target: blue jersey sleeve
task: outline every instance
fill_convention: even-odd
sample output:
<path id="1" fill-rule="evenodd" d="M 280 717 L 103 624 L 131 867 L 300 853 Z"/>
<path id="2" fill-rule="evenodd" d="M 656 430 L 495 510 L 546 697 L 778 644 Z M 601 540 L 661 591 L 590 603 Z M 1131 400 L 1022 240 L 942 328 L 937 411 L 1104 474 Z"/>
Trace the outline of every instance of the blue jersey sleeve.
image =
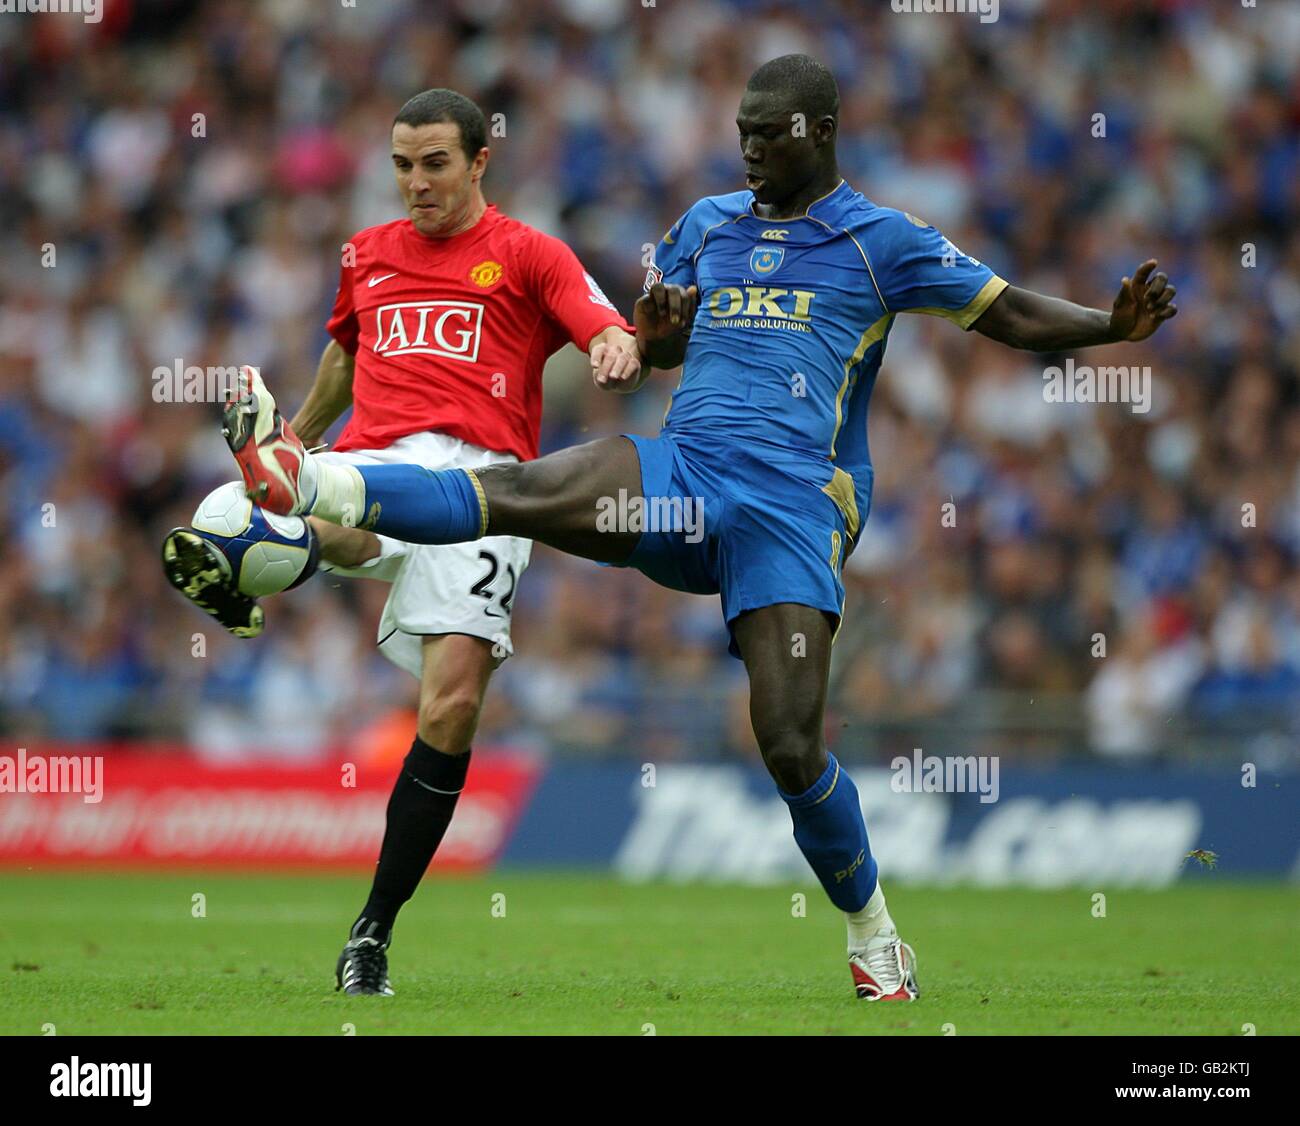
<path id="1" fill-rule="evenodd" d="M 648 292 L 651 286 L 660 282 L 687 287 L 696 284 L 695 264 L 694 259 L 700 245 L 699 225 L 695 218 L 694 207 L 678 219 L 665 235 L 656 248 L 653 261 L 648 270 L 643 288 L 643 292 Z"/>
<path id="2" fill-rule="evenodd" d="M 871 241 L 871 262 L 882 300 L 890 313 L 914 312 L 945 317 L 967 330 L 1008 284 L 984 264 L 959 249 L 936 228 L 905 212 L 883 209 L 886 213 L 886 219 L 875 227 Z"/>

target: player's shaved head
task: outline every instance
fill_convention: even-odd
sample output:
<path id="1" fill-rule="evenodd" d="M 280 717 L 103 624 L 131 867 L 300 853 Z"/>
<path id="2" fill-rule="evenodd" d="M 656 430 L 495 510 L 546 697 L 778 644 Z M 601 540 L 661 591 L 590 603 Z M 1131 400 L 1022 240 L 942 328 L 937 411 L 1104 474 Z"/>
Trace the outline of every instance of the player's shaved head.
<path id="1" fill-rule="evenodd" d="M 756 93 L 776 95 L 787 103 L 791 112 L 802 112 L 810 123 L 828 116 L 837 122 L 840 104 L 837 84 L 831 71 L 817 60 L 805 54 L 789 54 L 770 60 L 759 67 L 751 76 L 746 89 Z"/>
<path id="2" fill-rule="evenodd" d="M 840 96 L 833 75 L 823 64 L 806 55 L 795 54 L 778 57 L 762 65 L 751 76 L 741 100 L 736 119 L 742 154 L 746 169 L 746 185 L 753 193 L 760 217 L 774 218 L 800 214 L 812 201 L 831 192 L 839 181 L 835 151 Z"/>
<path id="3" fill-rule="evenodd" d="M 441 123 L 454 123 L 459 129 L 460 143 L 467 159 L 471 161 L 487 143 L 487 128 L 484 114 L 475 102 L 458 92 L 443 88 L 435 88 L 424 91 L 408 100 L 399 111 L 394 120 L 394 125 L 404 124 L 413 127 Z"/>

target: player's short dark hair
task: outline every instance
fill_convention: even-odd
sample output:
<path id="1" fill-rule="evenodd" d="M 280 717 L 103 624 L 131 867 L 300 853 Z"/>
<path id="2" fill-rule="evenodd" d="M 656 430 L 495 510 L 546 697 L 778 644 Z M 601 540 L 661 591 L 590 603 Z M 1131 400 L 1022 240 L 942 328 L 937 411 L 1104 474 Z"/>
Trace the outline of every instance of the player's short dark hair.
<path id="1" fill-rule="evenodd" d="M 838 87 L 832 72 L 818 60 L 803 54 L 790 54 L 775 58 L 761 65 L 751 76 L 747 84 L 747 89 L 754 92 L 779 94 L 788 98 L 792 110 L 806 114 L 810 122 L 829 116 L 837 122 L 840 105 Z"/>
<path id="2" fill-rule="evenodd" d="M 392 124 L 403 124 L 413 127 L 437 123 L 455 123 L 459 129 L 462 148 L 468 160 L 472 160 L 487 143 L 487 125 L 483 112 L 474 101 L 455 91 L 443 88 L 435 88 L 421 92 L 410 99 L 401 107 Z"/>

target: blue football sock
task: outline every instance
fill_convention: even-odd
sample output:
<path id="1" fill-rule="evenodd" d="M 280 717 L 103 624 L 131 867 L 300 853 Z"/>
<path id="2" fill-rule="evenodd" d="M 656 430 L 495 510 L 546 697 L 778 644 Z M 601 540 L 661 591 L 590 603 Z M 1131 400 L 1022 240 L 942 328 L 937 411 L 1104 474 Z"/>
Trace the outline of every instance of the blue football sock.
<path id="1" fill-rule="evenodd" d="M 405 542 L 425 544 L 447 544 L 475 540 L 486 531 L 486 503 L 477 480 L 469 470 L 457 469 L 435 471 L 414 465 L 355 466 L 365 482 L 366 528 Z"/>
<path id="2" fill-rule="evenodd" d="M 828 766 L 821 776 L 804 794 L 792 795 L 777 789 L 790 808 L 796 842 L 834 904 L 843 911 L 854 912 L 861 910 L 876 889 L 878 866 L 871 852 L 856 786 L 832 754 L 828 754 Z"/>

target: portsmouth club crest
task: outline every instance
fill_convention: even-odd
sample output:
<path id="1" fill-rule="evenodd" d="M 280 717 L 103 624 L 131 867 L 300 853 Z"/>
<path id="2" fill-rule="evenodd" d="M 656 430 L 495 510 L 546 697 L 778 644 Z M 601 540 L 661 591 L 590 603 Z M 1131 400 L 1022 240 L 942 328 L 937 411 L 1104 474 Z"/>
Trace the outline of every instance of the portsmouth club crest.
<path id="1" fill-rule="evenodd" d="M 750 260 L 750 268 L 756 276 L 765 276 L 774 273 L 782 263 L 786 249 L 782 247 L 758 246 L 753 250 Z"/>

